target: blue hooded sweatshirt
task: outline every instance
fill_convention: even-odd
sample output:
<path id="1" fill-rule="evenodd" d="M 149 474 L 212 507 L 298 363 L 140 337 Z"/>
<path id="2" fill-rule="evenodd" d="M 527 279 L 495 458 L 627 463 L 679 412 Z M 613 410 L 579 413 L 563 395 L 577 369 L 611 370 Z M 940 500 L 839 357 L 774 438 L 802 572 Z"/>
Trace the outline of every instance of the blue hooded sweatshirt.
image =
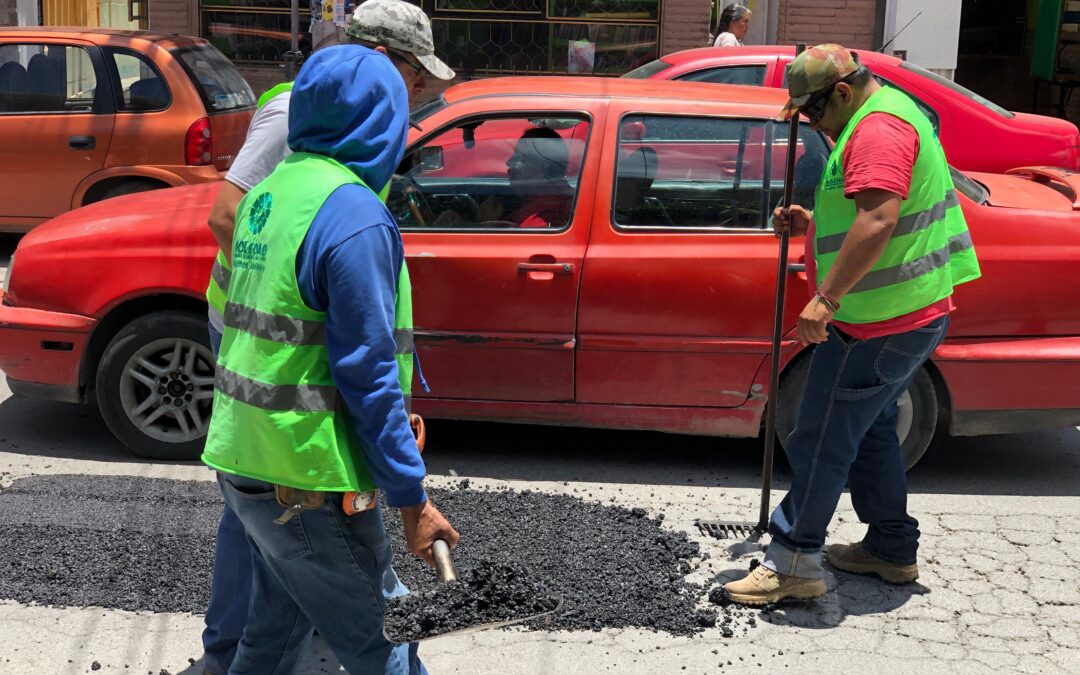
<path id="1" fill-rule="evenodd" d="M 401 76 L 386 56 L 358 45 L 342 45 L 316 51 L 299 71 L 290 97 L 288 145 L 294 151 L 328 156 L 350 168 L 369 188 L 348 184 L 333 192 L 315 216 L 297 257 L 297 275 L 303 300 L 314 310 L 327 312 L 326 337 L 333 378 L 341 394 L 376 485 L 385 492 L 389 505 L 399 507 L 421 504 L 426 500 L 422 482 L 426 471 L 410 428 L 398 379 L 394 334 L 397 280 L 404 260 L 403 242 L 392 215 L 376 195 L 389 181 L 404 153 L 408 124 L 407 94 Z"/>

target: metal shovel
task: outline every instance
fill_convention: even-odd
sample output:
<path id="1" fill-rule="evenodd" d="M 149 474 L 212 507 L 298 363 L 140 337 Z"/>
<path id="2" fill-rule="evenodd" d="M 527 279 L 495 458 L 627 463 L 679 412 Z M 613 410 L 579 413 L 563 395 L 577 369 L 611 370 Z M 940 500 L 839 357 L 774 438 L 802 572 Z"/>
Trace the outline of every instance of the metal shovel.
<path id="1" fill-rule="evenodd" d="M 384 623 L 384 637 L 389 642 L 397 644 L 408 642 L 417 642 L 452 635 L 507 626 L 551 614 L 560 610 L 563 603 L 562 598 L 553 598 L 556 604 L 551 610 L 524 615 L 508 620 L 491 621 L 478 623 L 467 627 L 450 630 L 420 637 L 391 635 Z M 451 556 L 450 546 L 444 540 L 436 540 L 432 546 L 432 552 L 435 564 L 437 581 L 439 585 L 459 580 Z M 438 601 L 438 587 L 433 591 L 423 591 L 420 596 L 431 595 L 433 600 Z M 392 599 L 388 603 L 393 603 L 396 599 Z"/>

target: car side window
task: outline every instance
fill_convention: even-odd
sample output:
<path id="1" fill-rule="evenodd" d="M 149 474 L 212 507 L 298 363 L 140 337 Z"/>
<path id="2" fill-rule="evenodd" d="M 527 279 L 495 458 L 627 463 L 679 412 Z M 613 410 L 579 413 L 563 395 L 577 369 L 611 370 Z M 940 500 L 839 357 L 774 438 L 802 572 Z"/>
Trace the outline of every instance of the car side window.
<path id="1" fill-rule="evenodd" d="M 89 53 L 84 48 L 66 45 L 25 43 L 27 44 L 6 44 L 0 47 L 0 113 L 95 113 L 95 99 L 98 82 Z"/>
<path id="2" fill-rule="evenodd" d="M 441 132 L 409 151 L 392 181 L 388 205 L 403 231 L 432 230 L 468 230 L 517 232 L 560 231 L 571 223 L 590 123 L 582 118 L 528 117 L 474 118 Z"/>
<path id="3" fill-rule="evenodd" d="M 143 55 L 136 52 L 111 48 L 106 50 L 107 57 L 110 62 L 110 68 L 114 67 L 118 93 L 116 102 L 117 110 L 123 112 L 144 112 L 164 110 L 171 102 L 170 92 L 164 78 L 153 64 Z"/>
<path id="4" fill-rule="evenodd" d="M 802 121 L 799 126 L 793 186 L 793 203 L 804 207 L 810 210 L 814 208 L 816 189 L 826 165 L 831 149 L 822 133 L 811 130 L 808 122 Z M 783 186 L 786 170 L 786 157 L 789 134 L 789 124 L 773 124 L 773 134 L 769 206 L 769 212 L 779 204 L 783 196 Z"/>
<path id="5" fill-rule="evenodd" d="M 769 164 L 776 161 L 768 121 L 705 117 L 630 115 L 621 120 L 612 211 L 613 224 L 619 229 L 765 229 L 766 204 L 772 172 Z"/>
<path id="6" fill-rule="evenodd" d="M 741 85 L 762 86 L 764 82 L 766 66 L 762 64 L 758 65 L 725 66 L 696 71 L 676 77 L 675 80 Z"/>

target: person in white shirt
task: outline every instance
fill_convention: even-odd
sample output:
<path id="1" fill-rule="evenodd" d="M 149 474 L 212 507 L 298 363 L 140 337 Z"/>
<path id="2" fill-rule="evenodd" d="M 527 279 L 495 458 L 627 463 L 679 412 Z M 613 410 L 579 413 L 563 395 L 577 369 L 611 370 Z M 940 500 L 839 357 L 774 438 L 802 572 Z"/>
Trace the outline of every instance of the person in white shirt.
<path id="1" fill-rule="evenodd" d="M 751 10 L 741 4 L 731 4 L 724 8 L 719 19 L 717 36 L 713 44 L 714 47 L 730 47 L 743 46 L 742 40 L 748 31 L 752 14 Z"/>

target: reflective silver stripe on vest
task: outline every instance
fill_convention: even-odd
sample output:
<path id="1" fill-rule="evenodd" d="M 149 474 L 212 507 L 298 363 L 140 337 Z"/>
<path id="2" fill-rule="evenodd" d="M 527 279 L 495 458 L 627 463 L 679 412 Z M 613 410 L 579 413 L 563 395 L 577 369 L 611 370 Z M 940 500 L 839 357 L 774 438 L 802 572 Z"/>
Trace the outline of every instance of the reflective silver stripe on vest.
<path id="1" fill-rule="evenodd" d="M 323 412 L 334 412 L 337 402 L 337 388 L 332 385 L 274 385 L 256 381 L 219 366 L 216 370 L 215 388 L 223 394 L 235 400 L 260 409 L 275 411 Z"/>
<path id="2" fill-rule="evenodd" d="M 961 204 L 955 189 L 947 191 L 945 198 L 926 210 L 906 215 L 899 218 L 896 226 L 891 234 L 890 239 L 926 229 L 932 225 L 945 219 L 947 209 Z M 822 237 L 815 241 L 815 247 L 818 255 L 830 254 L 840 250 L 848 232 L 844 232 Z"/>
<path id="3" fill-rule="evenodd" d="M 227 291 L 231 277 L 231 271 L 222 266 L 219 260 L 215 258 L 211 273 L 212 278 L 222 291 Z"/>
<path id="4" fill-rule="evenodd" d="M 973 246 L 969 230 L 950 237 L 948 245 L 914 260 L 895 266 L 869 272 L 853 287 L 850 293 L 856 293 L 874 290 L 908 281 L 931 272 L 948 264 L 951 255 L 969 249 Z"/>
<path id="5" fill-rule="evenodd" d="M 412 354 L 414 350 L 414 344 L 413 331 L 409 329 L 396 328 L 394 332 L 394 337 L 396 345 L 395 354 Z"/>
<path id="6" fill-rule="evenodd" d="M 279 343 L 301 345 L 325 344 L 325 323 L 321 321 L 302 320 L 268 313 L 249 307 L 227 301 L 225 309 L 225 325 L 263 339 Z"/>
<path id="7" fill-rule="evenodd" d="M 411 396 L 403 396 L 404 403 L 404 407 L 407 414 L 411 414 L 411 403 L 412 399 Z"/>

